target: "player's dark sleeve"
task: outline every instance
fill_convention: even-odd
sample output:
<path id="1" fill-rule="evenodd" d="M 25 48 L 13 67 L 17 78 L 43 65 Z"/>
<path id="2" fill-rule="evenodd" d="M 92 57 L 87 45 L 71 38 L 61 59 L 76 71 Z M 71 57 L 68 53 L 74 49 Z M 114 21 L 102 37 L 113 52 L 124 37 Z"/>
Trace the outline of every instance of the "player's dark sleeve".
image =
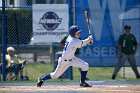
<path id="1" fill-rule="evenodd" d="M 137 41 L 135 39 L 134 43 L 135 47 L 137 45 Z"/>
<path id="2" fill-rule="evenodd" d="M 137 46 L 137 41 L 134 35 L 134 45 Z"/>
<path id="3" fill-rule="evenodd" d="M 118 40 L 118 44 L 121 45 L 122 45 L 123 42 L 122 41 L 123 34 L 122 36 L 121 34 Z"/>
<path id="4" fill-rule="evenodd" d="M 60 44 L 64 45 L 66 40 L 68 36 L 65 36 L 60 42 Z"/>
<path id="5" fill-rule="evenodd" d="M 75 54 L 76 55 L 80 54 L 80 48 L 77 48 Z"/>

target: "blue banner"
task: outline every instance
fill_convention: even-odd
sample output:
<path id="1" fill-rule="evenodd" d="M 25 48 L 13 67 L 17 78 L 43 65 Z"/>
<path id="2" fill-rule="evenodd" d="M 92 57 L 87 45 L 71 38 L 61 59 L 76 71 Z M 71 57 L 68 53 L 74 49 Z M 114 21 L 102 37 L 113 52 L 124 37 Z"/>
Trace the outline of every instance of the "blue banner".
<path id="1" fill-rule="evenodd" d="M 118 61 L 118 39 L 121 34 L 123 34 L 123 28 L 125 24 L 131 25 L 132 27 L 132 33 L 136 36 L 139 46 L 140 44 L 140 4 L 139 0 L 75 0 L 76 2 L 75 9 L 76 13 L 75 15 L 76 21 L 75 21 L 77 25 L 81 28 L 82 32 L 81 33 L 81 38 L 84 39 L 88 37 L 89 33 L 88 34 L 88 29 L 86 23 L 86 19 L 84 13 L 84 11 L 88 11 L 89 12 L 90 20 L 91 20 L 90 25 L 91 34 L 92 34 L 94 38 L 94 42 L 92 45 L 85 47 L 80 50 L 80 54 L 79 57 L 83 59 L 91 65 L 89 66 L 116 66 L 116 64 Z M 137 65 L 140 65 L 140 49 L 139 47 L 136 55 Z"/>

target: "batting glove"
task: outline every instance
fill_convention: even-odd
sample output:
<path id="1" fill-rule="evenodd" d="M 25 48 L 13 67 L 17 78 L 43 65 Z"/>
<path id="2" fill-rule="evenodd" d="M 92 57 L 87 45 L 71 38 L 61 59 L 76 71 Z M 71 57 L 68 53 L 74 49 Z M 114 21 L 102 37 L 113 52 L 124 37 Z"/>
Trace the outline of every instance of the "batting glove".
<path id="1" fill-rule="evenodd" d="M 93 38 L 93 36 L 91 35 L 87 37 L 92 40 Z"/>
<path id="2" fill-rule="evenodd" d="M 94 43 L 93 42 L 93 36 L 91 35 L 87 38 L 90 40 L 90 44 Z"/>

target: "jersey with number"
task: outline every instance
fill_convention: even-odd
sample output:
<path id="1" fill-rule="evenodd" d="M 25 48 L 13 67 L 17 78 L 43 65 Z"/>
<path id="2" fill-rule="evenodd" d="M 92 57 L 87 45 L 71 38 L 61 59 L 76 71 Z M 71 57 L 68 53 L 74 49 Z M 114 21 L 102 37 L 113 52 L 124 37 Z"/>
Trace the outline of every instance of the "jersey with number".
<path id="1" fill-rule="evenodd" d="M 67 59 L 72 59 L 74 56 L 76 49 L 81 47 L 82 43 L 83 43 L 82 40 L 78 39 L 79 38 L 74 38 L 70 36 L 68 36 L 68 38 L 66 40 L 64 50 L 63 48 L 62 58 Z"/>

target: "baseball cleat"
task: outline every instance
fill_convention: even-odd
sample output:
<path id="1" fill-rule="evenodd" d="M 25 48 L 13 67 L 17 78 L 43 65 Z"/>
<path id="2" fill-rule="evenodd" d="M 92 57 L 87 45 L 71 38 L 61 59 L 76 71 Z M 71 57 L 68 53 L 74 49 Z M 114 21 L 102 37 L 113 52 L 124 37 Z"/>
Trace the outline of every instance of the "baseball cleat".
<path id="1" fill-rule="evenodd" d="M 43 84 L 44 83 L 42 79 L 41 81 L 41 78 L 38 78 L 37 87 L 41 87 Z"/>
<path id="2" fill-rule="evenodd" d="M 140 76 L 135 77 L 138 79 L 140 78 Z"/>
<path id="3" fill-rule="evenodd" d="M 86 77 L 85 80 L 90 80 L 90 79 Z"/>
<path id="4" fill-rule="evenodd" d="M 113 74 L 112 79 L 115 80 L 115 76 Z"/>
<path id="5" fill-rule="evenodd" d="M 90 85 L 85 82 L 81 82 L 80 85 L 82 87 L 92 87 L 92 85 Z"/>

